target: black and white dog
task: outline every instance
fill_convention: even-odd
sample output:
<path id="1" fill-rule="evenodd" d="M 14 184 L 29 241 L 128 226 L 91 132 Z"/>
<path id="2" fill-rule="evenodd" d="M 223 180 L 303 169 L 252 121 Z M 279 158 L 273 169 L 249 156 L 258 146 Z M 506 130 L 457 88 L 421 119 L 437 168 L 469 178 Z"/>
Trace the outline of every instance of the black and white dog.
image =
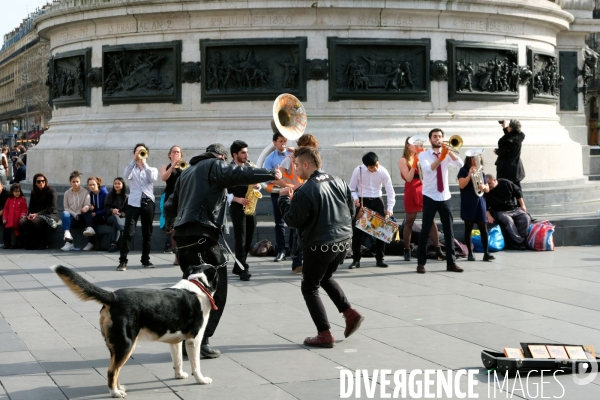
<path id="1" fill-rule="evenodd" d="M 190 266 L 186 271 L 182 280 L 173 287 L 163 290 L 127 288 L 110 292 L 92 284 L 75 272 L 63 266 L 54 266 L 50 267 L 75 294 L 83 301 L 93 300 L 103 304 L 100 314 L 100 328 L 111 356 L 108 372 L 108 385 L 111 396 L 117 398 L 126 397 L 125 386 L 120 385 L 118 380 L 119 372 L 134 350 L 138 340 L 146 340 L 170 343 L 176 379 L 185 379 L 189 375 L 182 370 L 182 351 L 181 342 L 185 341 L 187 351 L 191 366 L 192 373 L 198 384 L 210 384 L 213 379 L 203 376 L 200 370 L 200 345 L 207 323 L 211 309 L 217 309 L 213 297 L 217 287 L 218 275 L 214 267 L 207 264 L 196 266 Z"/>

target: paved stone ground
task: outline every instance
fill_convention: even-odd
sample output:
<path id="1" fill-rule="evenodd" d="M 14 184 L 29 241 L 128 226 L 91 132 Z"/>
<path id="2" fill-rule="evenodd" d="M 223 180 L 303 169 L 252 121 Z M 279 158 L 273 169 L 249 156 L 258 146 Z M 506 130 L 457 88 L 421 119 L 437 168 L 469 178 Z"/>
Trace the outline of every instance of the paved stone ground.
<path id="1" fill-rule="evenodd" d="M 270 259 L 250 258 L 253 276 L 250 282 L 230 279 L 228 306 L 213 342 L 224 354 L 220 359 L 201 361 L 203 373 L 213 379 L 212 385 L 197 386 L 192 379 L 174 380 L 168 345 L 142 341 L 121 372 L 121 382 L 127 386 L 129 399 L 334 399 L 340 397 L 340 370 L 392 370 L 477 368 L 475 393 L 484 398 L 542 398 L 539 388 L 543 379 L 543 398 L 584 399 L 600 399 L 600 378 L 585 386 L 576 385 L 571 375 L 553 376 L 534 374 L 529 378 L 501 380 L 505 391 L 493 391 L 480 359 L 481 349 L 501 350 L 505 347 L 519 347 L 519 342 L 548 342 L 590 344 L 600 351 L 600 247 L 567 247 L 551 252 L 500 252 L 493 263 L 460 261 L 466 272 L 462 274 L 446 272 L 444 262 L 428 262 L 428 274 L 419 275 L 414 272 L 415 265 L 389 256 L 390 269 L 374 268 L 374 259 L 363 259 L 363 269 L 347 270 L 348 261 L 337 271 L 336 278 L 351 301 L 367 317 L 362 328 L 349 339 L 343 339 L 343 320 L 325 295 L 324 299 L 337 341 L 334 349 L 309 349 L 301 345 L 303 338 L 316 333 L 300 293 L 300 277 L 290 273 L 290 263 L 275 263 Z M 99 304 L 79 301 L 47 267 L 54 264 L 70 266 L 101 287 L 112 290 L 123 287 L 165 288 L 175 283 L 180 275 L 178 267 L 171 266 L 173 255 L 152 255 L 156 269 L 146 270 L 132 262 L 125 273 L 114 272 L 118 255 L 99 253 L 26 252 L 11 250 L 0 252 L 0 399 L 20 399 L 109 398 L 106 381 L 109 354 L 98 328 Z M 380 385 L 375 387 L 374 398 L 381 398 Z M 461 390 L 467 390 L 467 379 L 460 379 Z M 368 398 L 363 381 L 360 398 Z M 392 394 L 394 380 L 386 392 Z M 129 260 L 137 260 L 137 254 L 132 254 Z M 191 370 L 186 360 L 184 370 Z"/>

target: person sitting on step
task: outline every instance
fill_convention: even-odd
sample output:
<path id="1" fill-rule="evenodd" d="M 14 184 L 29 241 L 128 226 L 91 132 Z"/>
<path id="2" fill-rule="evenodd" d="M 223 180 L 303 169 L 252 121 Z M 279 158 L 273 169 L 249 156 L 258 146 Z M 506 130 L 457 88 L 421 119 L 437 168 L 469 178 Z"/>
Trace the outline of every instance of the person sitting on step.
<path id="1" fill-rule="evenodd" d="M 88 212 L 90 209 L 90 196 L 88 191 L 81 187 L 81 175 L 79 171 L 74 171 L 70 174 L 69 181 L 72 187 L 64 193 L 63 203 L 64 209 L 62 213 L 62 224 L 64 232 L 64 239 L 65 243 L 61 250 L 66 251 L 70 251 L 74 249 L 73 238 L 70 231 L 71 227 L 76 227 L 85 226 L 84 235 L 89 236 L 95 235 L 95 231 L 92 227 L 92 217 Z"/>

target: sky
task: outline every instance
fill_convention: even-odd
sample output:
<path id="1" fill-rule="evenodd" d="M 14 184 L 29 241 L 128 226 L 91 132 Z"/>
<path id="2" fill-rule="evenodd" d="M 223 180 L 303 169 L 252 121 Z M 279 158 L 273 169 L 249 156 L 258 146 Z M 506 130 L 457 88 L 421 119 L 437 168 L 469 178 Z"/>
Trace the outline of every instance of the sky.
<path id="1" fill-rule="evenodd" d="M 0 48 L 3 42 L 4 35 L 20 25 L 23 19 L 27 17 L 28 11 L 33 12 L 37 7 L 41 7 L 47 2 L 51 2 L 51 0 L 0 0 L 0 14 L 2 17 L 2 21 L 0 24 Z"/>

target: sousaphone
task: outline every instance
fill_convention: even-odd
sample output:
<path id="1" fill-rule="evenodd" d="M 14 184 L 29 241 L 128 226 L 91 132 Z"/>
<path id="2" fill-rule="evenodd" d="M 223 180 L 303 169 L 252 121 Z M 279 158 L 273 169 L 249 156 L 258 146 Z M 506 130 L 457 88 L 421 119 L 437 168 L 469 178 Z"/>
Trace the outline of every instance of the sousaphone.
<path id="1" fill-rule="evenodd" d="M 273 105 L 271 126 L 274 133 L 280 132 L 287 140 L 296 140 L 304 133 L 307 123 L 307 116 L 303 104 L 293 94 L 284 93 L 277 97 Z M 258 167 L 263 167 L 266 158 L 275 148 L 274 144 L 269 144 L 261 153 L 257 161 Z M 274 187 L 271 192 L 278 193 L 279 187 Z"/>

